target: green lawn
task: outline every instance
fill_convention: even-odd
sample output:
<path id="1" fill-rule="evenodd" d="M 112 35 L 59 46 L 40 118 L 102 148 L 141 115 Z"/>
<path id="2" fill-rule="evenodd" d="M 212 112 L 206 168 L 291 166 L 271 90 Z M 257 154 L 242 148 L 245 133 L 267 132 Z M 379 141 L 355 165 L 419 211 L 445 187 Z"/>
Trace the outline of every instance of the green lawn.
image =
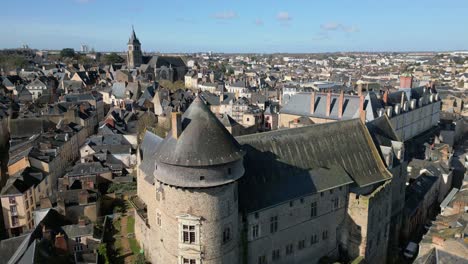
<path id="1" fill-rule="evenodd" d="M 127 233 L 134 233 L 135 231 L 135 218 L 132 216 L 128 216 L 127 221 Z"/>
<path id="2" fill-rule="evenodd" d="M 139 254 L 140 250 L 139 244 L 138 243 L 136 239 L 132 238 L 130 238 L 129 241 L 130 246 L 131 250 L 135 256 L 136 255 Z"/>
<path id="3" fill-rule="evenodd" d="M 113 224 L 114 229 L 119 232 L 121 228 L 120 218 L 116 218 L 118 219 L 114 219 Z"/>

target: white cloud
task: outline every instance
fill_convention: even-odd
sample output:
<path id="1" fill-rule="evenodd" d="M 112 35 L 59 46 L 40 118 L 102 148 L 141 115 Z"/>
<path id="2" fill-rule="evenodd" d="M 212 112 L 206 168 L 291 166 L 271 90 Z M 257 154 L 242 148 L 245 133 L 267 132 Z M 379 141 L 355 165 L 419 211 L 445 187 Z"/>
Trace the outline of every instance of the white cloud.
<path id="1" fill-rule="evenodd" d="M 216 19 L 223 19 L 221 20 L 233 19 L 237 17 L 237 13 L 234 11 L 225 11 L 223 12 L 219 12 L 214 14 L 213 17 Z"/>
<path id="2" fill-rule="evenodd" d="M 277 19 L 280 21 L 288 21 L 292 20 L 292 17 L 288 14 L 290 13 L 286 12 L 282 11 L 283 12 L 279 12 L 277 15 Z"/>
<path id="3" fill-rule="evenodd" d="M 317 41 L 323 40 L 327 40 L 331 38 L 330 37 L 328 33 L 326 32 L 319 32 L 321 33 L 317 33 L 313 38 L 312 36 L 312 40 Z"/>
<path id="4" fill-rule="evenodd" d="M 355 26 L 349 26 L 339 23 L 334 22 L 331 22 L 327 23 L 320 25 L 320 28 L 324 31 L 341 31 L 349 33 L 352 33 L 359 32 L 359 28 Z"/>
<path id="5" fill-rule="evenodd" d="M 255 22 L 256 25 L 260 26 L 264 24 L 263 20 L 259 19 L 256 19 Z"/>

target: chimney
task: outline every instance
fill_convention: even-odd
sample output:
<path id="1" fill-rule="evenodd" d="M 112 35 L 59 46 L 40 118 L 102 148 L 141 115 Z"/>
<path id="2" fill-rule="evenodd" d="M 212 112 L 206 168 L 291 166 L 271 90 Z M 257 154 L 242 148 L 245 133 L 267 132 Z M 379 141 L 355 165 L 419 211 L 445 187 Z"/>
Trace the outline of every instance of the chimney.
<path id="1" fill-rule="evenodd" d="M 341 119 L 342 117 L 343 112 L 344 96 L 344 92 L 343 89 L 340 93 L 338 105 L 338 118 Z"/>
<path id="2" fill-rule="evenodd" d="M 313 90 L 311 94 L 310 105 L 310 113 L 313 114 L 314 114 L 315 108 L 315 102 L 316 92 L 314 91 Z"/>
<path id="3" fill-rule="evenodd" d="M 173 112 L 171 118 L 172 124 L 172 137 L 177 140 L 182 132 L 181 115 L 181 113 L 179 112 Z"/>
<path id="4" fill-rule="evenodd" d="M 364 123 L 365 125 L 366 117 L 366 113 L 364 109 L 364 96 L 362 95 L 358 98 L 360 98 L 359 110 L 360 118 L 363 124 Z"/>
<path id="5" fill-rule="evenodd" d="M 78 221 L 78 225 L 81 227 L 87 226 L 86 225 L 86 219 L 84 217 L 80 217 Z"/>
<path id="6" fill-rule="evenodd" d="M 85 190 L 84 190 L 79 193 L 79 204 L 82 205 L 87 204 L 88 202 L 88 192 Z"/>
<path id="7" fill-rule="evenodd" d="M 383 101 L 385 105 L 387 105 L 388 99 L 388 90 L 386 90 L 383 95 Z"/>
<path id="8" fill-rule="evenodd" d="M 60 233 L 55 237 L 55 242 L 54 244 L 55 248 L 59 254 L 59 255 L 66 254 L 68 251 L 67 241 L 66 240 L 64 234 Z"/>
<path id="9" fill-rule="evenodd" d="M 326 116 L 328 117 L 330 115 L 331 105 L 331 92 L 329 92 L 331 91 L 327 92 L 326 103 Z"/>
<path id="10" fill-rule="evenodd" d="M 357 93 L 359 97 L 360 96 L 362 95 L 362 84 L 358 84 L 357 91 L 358 89 Z"/>

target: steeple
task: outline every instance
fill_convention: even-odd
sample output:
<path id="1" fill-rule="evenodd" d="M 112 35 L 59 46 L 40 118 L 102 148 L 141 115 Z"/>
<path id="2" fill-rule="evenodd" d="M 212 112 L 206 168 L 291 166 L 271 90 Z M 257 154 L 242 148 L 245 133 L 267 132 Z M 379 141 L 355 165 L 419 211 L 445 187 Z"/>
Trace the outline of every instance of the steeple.
<path id="1" fill-rule="evenodd" d="M 138 44 L 136 45 L 141 45 L 141 44 L 137 37 L 136 36 L 135 29 L 134 31 L 134 27 L 132 24 L 132 32 L 128 43 L 129 45 L 133 45 Z"/>
<path id="2" fill-rule="evenodd" d="M 139 40 L 136 35 L 133 25 L 132 26 L 132 32 L 128 42 L 128 46 L 127 61 L 128 67 L 132 69 L 136 67 L 139 67 L 142 63 L 143 57 L 141 49 L 141 44 Z"/>

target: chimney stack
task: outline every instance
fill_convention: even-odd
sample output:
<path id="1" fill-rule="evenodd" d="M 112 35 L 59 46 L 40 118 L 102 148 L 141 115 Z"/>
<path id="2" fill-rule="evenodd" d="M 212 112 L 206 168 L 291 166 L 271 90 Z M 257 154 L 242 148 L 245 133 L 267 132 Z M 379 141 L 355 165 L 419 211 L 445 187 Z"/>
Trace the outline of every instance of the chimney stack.
<path id="1" fill-rule="evenodd" d="M 338 105 L 338 118 L 341 119 L 342 117 L 343 112 L 344 96 L 344 92 L 343 89 L 340 93 Z"/>
<path id="2" fill-rule="evenodd" d="M 315 102 L 316 92 L 314 91 L 313 90 L 311 94 L 310 105 L 310 112 L 313 116 L 315 109 Z"/>
<path id="3" fill-rule="evenodd" d="M 55 242 L 54 245 L 56 250 L 60 255 L 65 254 L 68 252 L 68 248 L 66 239 L 65 238 L 64 234 L 60 233 L 58 234 L 57 234 L 55 238 Z"/>
<path id="4" fill-rule="evenodd" d="M 361 94 L 360 99 L 359 109 L 360 117 L 361 121 L 365 124 L 366 118 L 366 113 L 364 109 L 364 96 L 362 95 Z"/>
<path id="5" fill-rule="evenodd" d="M 79 197 L 79 203 L 80 205 L 84 205 L 88 203 L 88 195 L 89 197 L 87 190 L 82 190 L 81 192 L 80 190 Z"/>
<path id="6" fill-rule="evenodd" d="M 86 226 L 86 219 L 84 217 L 80 217 L 78 221 L 79 226 L 83 227 Z"/>
<path id="7" fill-rule="evenodd" d="M 383 101 L 385 105 L 387 105 L 388 99 L 388 90 L 385 90 L 383 96 Z"/>
<path id="8" fill-rule="evenodd" d="M 331 91 L 327 92 L 326 103 L 326 116 L 328 117 L 330 115 L 331 105 L 331 92 L 329 92 Z"/>
<path id="9" fill-rule="evenodd" d="M 177 140 L 182 132 L 181 115 L 181 113 L 180 112 L 174 112 L 173 111 L 171 120 L 172 122 L 172 137 Z"/>

